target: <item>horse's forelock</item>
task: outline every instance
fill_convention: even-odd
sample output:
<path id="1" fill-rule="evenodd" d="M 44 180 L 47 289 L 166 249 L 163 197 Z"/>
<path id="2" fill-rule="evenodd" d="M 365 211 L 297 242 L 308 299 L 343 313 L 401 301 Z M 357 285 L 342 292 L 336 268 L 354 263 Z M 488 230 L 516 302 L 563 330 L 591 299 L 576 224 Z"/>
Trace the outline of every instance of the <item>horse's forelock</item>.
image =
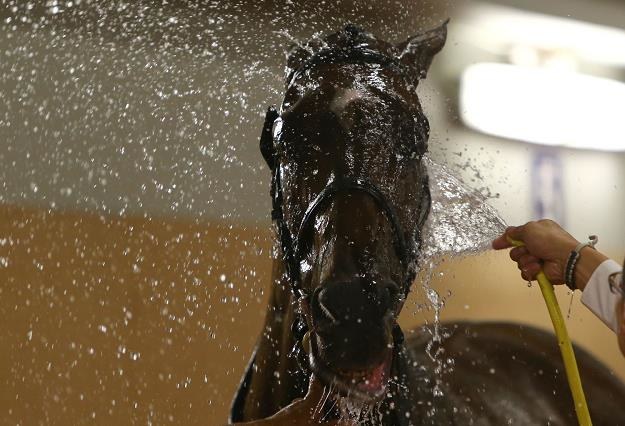
<path id="1" fill-rule="evenodd" d="M 387 57 L 389 61 L 393 60 L 400 53 L 395 46 L 385 41 L 378 39 L 372 34 L 353 24 L 349 24 L 341 30 L 321 38 L 315 37 L 304 44 L 297 44 L 291 47 L 287 54 L 286 83 L 288 85 L 294 73 L 301 68 L 310 60 L 316 56 L 323 54 L 330 51 L 341 51 L 346 53 L 362 51 L 365 50 L 371 54 L 377 55 L 381 57 Z"/>

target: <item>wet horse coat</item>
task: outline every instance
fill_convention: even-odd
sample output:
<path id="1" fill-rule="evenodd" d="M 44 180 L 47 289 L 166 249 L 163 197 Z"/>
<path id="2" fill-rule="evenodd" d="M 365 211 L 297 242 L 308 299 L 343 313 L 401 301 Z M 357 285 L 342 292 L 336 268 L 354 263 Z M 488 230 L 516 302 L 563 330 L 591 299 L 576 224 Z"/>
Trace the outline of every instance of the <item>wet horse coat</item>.
<path id="1" fill-rule="evenodd" d="M 429 127 L 415 90 L 420 79 L 424 79 L 433 57 L 445 43 L 446 25 L 392 46 L 353 26 L 295 49 L 289 56 L 285 98 L 280 111 L 269 110 L 261 139 L 261 150 L 272 172 L 273 217 L 278 233 L 278 259 L 274 260 L 272 293 L 263 332 L 233 404 L 231 422 L 266 418 L 305 394 L 311 372 L 334 390 L 330 402 L 339 394 L 370 407 L 357 420 L 363 423 L 398 425 L 421 424 L 575 424 L 575 413 L 554 336 L 532 328 L 509 324 L 447 324 L 452 336 L 443 341 L 442 352 L 455 360 L 454 369 L 437 384 L 436 364 L 425 351 L 432 334 L 425 328 L 411 332 L 405 342 L 396 320 L 417 270 L 416 260 L 421 241 L 420 230 L 429 211 L 428 175 L 421 158 L 427 149 Z M 585 351 L 577 354 L 594 424 L 615 424 L 615 416 L 625 419 L 625 387 Z M 323 407 L 329 419 L 337 413 L 330 407 Z"/>

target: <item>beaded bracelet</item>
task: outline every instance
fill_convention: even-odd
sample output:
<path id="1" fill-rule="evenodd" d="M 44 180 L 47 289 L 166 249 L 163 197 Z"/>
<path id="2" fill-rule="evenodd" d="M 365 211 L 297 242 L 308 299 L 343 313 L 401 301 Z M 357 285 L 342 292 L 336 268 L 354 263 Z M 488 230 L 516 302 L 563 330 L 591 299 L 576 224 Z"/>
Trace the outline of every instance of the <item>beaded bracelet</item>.
<path id="1" fill-rule="evenodd" d="M 577 289 L 575 282 L 575 267 L 580 256 L 580 251 L 585 247 L 590 247 L 594 249 L 598 241 L 598 237 L 595 235 L 591 235 L 588 242 L 584 243 L 579 243 L 573 251 L 571 251 L 568 258 L 564 276 L 567 287 L 573 291 Z"/>

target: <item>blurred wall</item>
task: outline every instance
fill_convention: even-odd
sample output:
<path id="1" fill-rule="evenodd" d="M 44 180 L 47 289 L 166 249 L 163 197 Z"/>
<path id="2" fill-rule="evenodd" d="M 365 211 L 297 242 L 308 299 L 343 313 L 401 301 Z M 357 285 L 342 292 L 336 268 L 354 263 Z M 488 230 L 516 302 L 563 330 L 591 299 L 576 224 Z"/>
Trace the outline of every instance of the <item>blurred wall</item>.
<path id="1" fill-rule="evenodd" d="M 267 230 L 237 228 L 227 224 L 196 224 L 183 222 L 55 213 L 4 206 L 0 210 L 0 315 L 4 322 L 0 345 L 0 424 L 73 424 L 206 424 L 207 419 L 224 420 L 227 406 L 249 356 L 263 317 L 270 262 Z"/>

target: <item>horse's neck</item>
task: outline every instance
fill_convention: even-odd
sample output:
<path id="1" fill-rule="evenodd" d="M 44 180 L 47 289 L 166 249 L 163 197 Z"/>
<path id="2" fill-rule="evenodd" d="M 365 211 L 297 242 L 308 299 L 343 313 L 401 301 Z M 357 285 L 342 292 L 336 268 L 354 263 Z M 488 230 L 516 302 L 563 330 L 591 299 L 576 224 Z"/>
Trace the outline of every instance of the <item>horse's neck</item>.
<path id="1" fill-rule="evenodd" d="M 274 414 L 297 398 L 303 397 L 307 388 L 308 377 L 300 369 L 295 358 L 290 354 L 296 342 L 291 334 L 291 326 L 295 317 L 295 306 L 293 302 L 290 286 L 286 277 L 284 263 L 278 259 L 273 262 L 272 279 L 269 302 L 264 326 L 256 348 L 255 354 L 250 366 L 251 370 L 247 375 L 247 389 L 239 389 L 239 393 L 244 392 L 242 404 L 242 420 L 250 420 L 264 418 Z"/>

